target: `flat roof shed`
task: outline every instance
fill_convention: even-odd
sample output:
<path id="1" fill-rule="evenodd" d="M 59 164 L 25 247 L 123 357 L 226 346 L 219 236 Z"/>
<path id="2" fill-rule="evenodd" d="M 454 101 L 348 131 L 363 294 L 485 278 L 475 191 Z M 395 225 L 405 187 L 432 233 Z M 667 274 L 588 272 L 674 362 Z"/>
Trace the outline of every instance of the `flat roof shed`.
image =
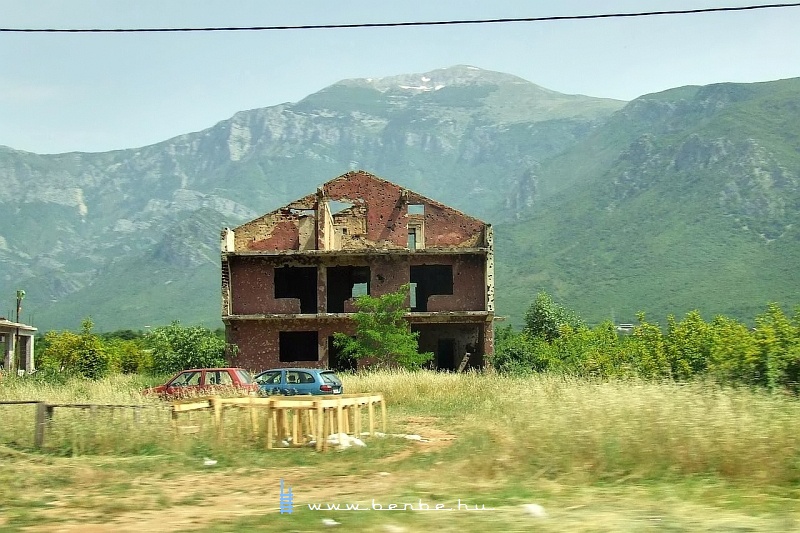
<path id="1" fill-rule="evenodd" d="M 34 338 L 37 328 L 21 323 L 13 322 L 4 318 L 0 318 L 0 336 L 4 341 L 5 348 L 3 362 L 3 369 L 9 372 L 16 370 L 20 370 L 26 373 L 31 373 L 35 370 L 34 357 Z M 19 362 L 15 359 L 17 343 L 19 343 L 20 355 Z"/>

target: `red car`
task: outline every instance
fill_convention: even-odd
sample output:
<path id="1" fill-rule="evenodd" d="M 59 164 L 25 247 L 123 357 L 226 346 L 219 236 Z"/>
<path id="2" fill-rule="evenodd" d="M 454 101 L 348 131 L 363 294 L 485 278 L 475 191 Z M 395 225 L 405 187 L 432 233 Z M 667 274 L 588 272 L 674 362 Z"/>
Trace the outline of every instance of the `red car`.
<path id="1" fill-rule="evenodd" d="M 148 389 L 145 393 L 168 397 L 200 396 L 238 392 L 257 396 L 259 388 L 248 371 L 241 368 L 205 368 L 203 369 L 190 369 L 182 371 L 173 377 L 165 384 Z"/>

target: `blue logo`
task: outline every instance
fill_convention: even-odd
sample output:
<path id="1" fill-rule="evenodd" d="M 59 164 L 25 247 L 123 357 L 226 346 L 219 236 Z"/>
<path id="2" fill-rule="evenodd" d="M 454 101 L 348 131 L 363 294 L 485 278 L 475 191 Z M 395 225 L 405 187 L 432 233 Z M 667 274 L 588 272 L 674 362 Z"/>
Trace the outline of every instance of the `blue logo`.
<path id="1" fill-rule="evenodd" d="M 280 493 L 279 506 L 280 514 L 289 514 L 293 513 L 293 493 L 290 487 L 286 490 L 284 490 L 284 481 L 282 478 L 280 481 Z"/>

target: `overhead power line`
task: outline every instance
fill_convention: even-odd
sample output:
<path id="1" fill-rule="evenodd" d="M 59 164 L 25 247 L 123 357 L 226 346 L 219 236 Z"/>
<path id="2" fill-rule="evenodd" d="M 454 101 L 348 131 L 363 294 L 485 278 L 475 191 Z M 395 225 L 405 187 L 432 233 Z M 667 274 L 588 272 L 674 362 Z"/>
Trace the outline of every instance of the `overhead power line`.
<path id="1" fill-rule="evenodd" d="M 653 16 L 745 11 L 781 8 L 800 7 L 800 2 L 793 3 L 767 4 L 733 7 L 723 7 L 624 13 L 612 13 L 600 14 L 488 19 L 431 21 L 339 24 L 324 24 L 268 26 L 190 27 L 147 28 L 112 28 L 108 29 L 98 28 L 0 28 L 0 32 L 15 33 L 118 33 L 171 32 L 213 32 L 236 31 L 260 31 L 371 28 L 424 26 L 467 25 L 525 22 L 537 22 L 639 17 Z"/>

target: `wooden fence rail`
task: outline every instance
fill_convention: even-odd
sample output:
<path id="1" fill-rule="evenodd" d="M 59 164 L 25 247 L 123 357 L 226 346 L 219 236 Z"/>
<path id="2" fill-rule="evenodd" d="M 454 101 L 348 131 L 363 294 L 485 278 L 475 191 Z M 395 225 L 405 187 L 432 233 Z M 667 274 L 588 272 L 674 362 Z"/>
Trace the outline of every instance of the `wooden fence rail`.
<path id="1" fill-rule="evenodd" d="M 196 398 L 174 402 L 171 406 L 171 421 L 176 436 L 184 433 L 198 432 L 199 426 L 179 426 L 179 414 L 207 410 L 212 412 L 216 437 L 221 440 L 224 436 L 224 413 L 227 408 L 249 409 L 250 424 L 254 437 L 260 434 L 260 419 L 266 417 L 266 448 L 273 449 L 275 441 L 295 447 L 313 444 L 318 452 L 326 449 L 331 435 L 350 435 L 361 437 L 363 428 L 362 411 L 366 409 L 369 435 L 374 436 L 376 424 L 376 407 L 380 407 L 382 428 L 385 434 L 387 423 L 387 412 L 385 400 L 381 393 L 364 395 L 350 394 L 335 396 L 300 396 L 246 397 L 228 398 L 218 397 Z M 67 404 L 63 403 L 53 404 L 41 401 L 12 400 L 0 401 L 0 405 L 35 405 L 34 436 L 34 448 L 43 448 L 46 431 L 56 408 L 89 409 L 94 415 L 98 410 L 133 409 L 134 422 L 138 421 L 141 409 L 167 409 L 156 405 Z"/>
<path id="2" fill-rule="evenodd" d="M 68 404 L 62 403 L 52 404 L 42 401 L 15 400 L 11 401 L 0 401 L 0 405 L 20 405 L 27 404 L 36 406 L 35 410 L 34 431 L 34 448 L 42 448 L 44 444 L 46 429 L 53 418 L 55 408 L 87 409 L 94 413 L 101 409 L 105 410 L 124 409 L 134 409 L 134 421 L 138 421 L 139 417 L 139 413 L 141 409 L 165 409 L 158 406 L 152 405 L 130 405 L 108 404 Z"/>
<path id="3" fill-rule="evenodd" d="M 366 407 L 369 434 L 374 437 L 376 422 L 376 406 L 380 406 L 382 429 L 386 433 L 387 417 L 386 404 L 382 393 L 368 395 L 350 394 L 335 396 L 287 396 L 226 398 L 216 397 L 180 401 L 173 404 L 173 425 L 176 435 L 187 429 L 194 432 L 195 426 L 179 426 L 178 413 L 205 410 L 213 410 L 213 421 L 218 438 L 222 438 L 224 430 L 224 408 L 249 409 L 251 426 L 254 436 L 259 435 L 261 412 L 266 414 L 266 447 L 271 450 L 275 442 L 288 443 L 290 447 L 307 446 L 313 441 L 318 452 L 326 449 L 330 435 L 349 435 L 360 436 L 362 432 L 362 412 Z"/>

